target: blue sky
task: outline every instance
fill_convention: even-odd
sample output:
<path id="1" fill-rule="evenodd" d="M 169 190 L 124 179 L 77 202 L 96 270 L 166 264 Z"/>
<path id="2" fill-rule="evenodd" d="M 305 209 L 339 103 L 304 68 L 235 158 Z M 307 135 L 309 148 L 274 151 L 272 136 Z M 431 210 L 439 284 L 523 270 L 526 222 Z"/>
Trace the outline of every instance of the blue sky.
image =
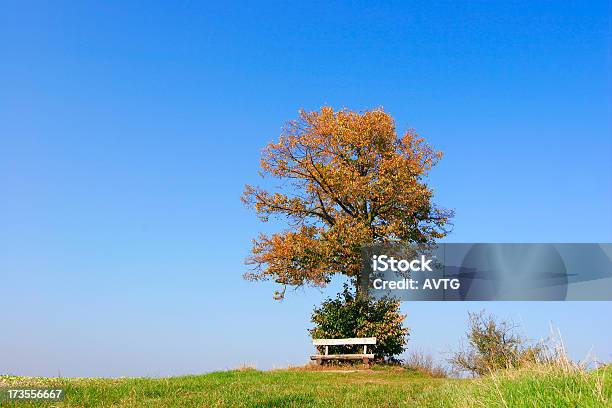
<path id="1" fill-rule="evenodd" d="M 612 242 L 612 161 L 610 23 L 610 2 L 390 2 L 382 6 L 370 2 L 237 4 L 186 2 L 13 2 L 4 3 L 0 17 L 0 262 L 2 329 L 0 333 L 0 373 L 76 376 L 171 375 L 230 368 L 246 363 L 266 368 L 304 362 L 312 349 L 306 332 L 312 307 L 339 289 L 340 280 L 324 291 L 300 289 L 281 303 L 272 300 L 273 285 L 242 281 L 250 240 L 260 232 L 282 228 L 282 223 L 261 224 L 239 199 L 244 183 L 256 183 L 260 148 L 277 137 L 282 123 L 295 117 L 299 108 L 316 109 L 324 105 L 360 110 L 382 106 L 396 118 L 399 129 L 414 128 L 446 156 L 429 178 L 439 204 L 456 210 L 455 229 L 446 242 Z M 551 322 L 561 330 L 572 356 L 582 358 L 591 349 L 602 359 L 612 359 L 612 306 L 610 302 L 524 303 L 403 303 L 412 332 L 409 348 L 421 348 L 441 358 L 460 341 L 468 310 L 486 309 L 520 323 L 531 338 L 546 336 Z"/>

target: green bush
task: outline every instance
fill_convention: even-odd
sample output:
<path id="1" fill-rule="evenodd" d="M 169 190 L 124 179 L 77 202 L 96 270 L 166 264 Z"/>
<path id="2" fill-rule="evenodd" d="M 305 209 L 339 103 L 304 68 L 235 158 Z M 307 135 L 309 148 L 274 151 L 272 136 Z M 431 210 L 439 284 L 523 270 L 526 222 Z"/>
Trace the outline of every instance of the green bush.
<path id="1" fill-rule="evenodd" d="M 545 358 L 543 344 L 531 344 L 524 338 L 516 333 L 516 326 L 510 322 L 496 319 L 493 315 L 486 316 L 482 310 L 478 313 L 469 313 L 469 327 L 467 333 L 468 345 L 463 346 L 448 360 L 457 370 L 470 372 L 475 375 L 485 375 L 497 370 L 517 368 L 532 364 L 542 363 Z"/>
<path id="2" fill-rule="evenodd" d="M 316 326 L 308 331 L 313 339 L 332 338 L 377 337 L 377 345 L 368 346 L 368 352 L 374 353 L 377 361 L 397 362 L 396 356 L 404 352 L 408 339 L 408 328 L 403 327 L 402 323 L 406 316 L 401 314 L 399 310 L 399 301 L 388 298 L 384 298 L 377 300 L 357 298 L 346 285 L 343 292 L 339 293 L 336 298 L 325 300 L 322 305 L 314 310 L 311 319 Z M 339 353 L 358 353 L 362 346 L 331 346 L 329 352 L 334 354 Z"/>

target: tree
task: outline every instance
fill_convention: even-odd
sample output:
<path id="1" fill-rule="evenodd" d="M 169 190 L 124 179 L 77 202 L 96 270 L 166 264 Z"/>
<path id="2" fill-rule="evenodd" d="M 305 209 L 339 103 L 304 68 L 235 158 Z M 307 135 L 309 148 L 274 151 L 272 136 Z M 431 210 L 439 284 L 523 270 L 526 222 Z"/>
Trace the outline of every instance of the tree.
<path id="1" fill-rule="evenodd" d="M 301 110 L 298 119 L 288 122 L 282 131 L 278 142 L 271 143 L 264 148 L 261 160 L 262 176 L 270 176 L 286 182 L 278 191 L 272 192 L 246 184 L 242 199 L 245 204 L 254 208 L 262 221 L 267 221 L 272 216 L 286 217 L 289 221 L 289 229 L 268 236 L 263 234 L 253 241 L 252 253 L 246 261 L 255 268 L 244 277 L 253 280 L 271 279 L 284 287 L 274 295 L 278 299 L 283 298 L 287 286 L 325 286 L 334 274 L 343 274 L 352 280 L 358 296 L 364 295 L 366 289 L 360 286 L 361 250 L 365 245 L 396 242 L 427 244 L 445 236 L 452 212 L 438 208 L 432 202 L 433 191 L 424 183 L 428 172 L 442 156 L 442 152 L 435 151 L 411 129 L 399 137 L 392 117 L 382 109 L 375 109 L 361 113 L 324 107 L 318 111 L 308 112 Z"/>

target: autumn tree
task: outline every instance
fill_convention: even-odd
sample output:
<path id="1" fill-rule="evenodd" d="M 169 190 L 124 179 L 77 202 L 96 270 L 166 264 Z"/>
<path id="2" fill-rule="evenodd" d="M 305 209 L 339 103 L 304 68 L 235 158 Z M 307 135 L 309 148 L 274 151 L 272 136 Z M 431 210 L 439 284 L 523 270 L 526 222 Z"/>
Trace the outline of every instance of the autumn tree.
<path id="1" fill-rule="evenodd" d="M 445 236 L 452 212 L 436 207 L 432 201 L 432 191 L 425 181 L 429 171 L 443 155 L 434 150 L 411 129 L 399 137 L 393 118 L 381 108 L 361 113 L 324 107 L 318 111 L 300 111 L 298 119 L 288 122 L 282 131 L 279 140 L 264 147 L 261 160 L 261 175 L 279 179 L 284 182 L 275 192 L 250 185 L 246 185 L 242 198 L 245 204 L 254 208 L 261 220 L 266 221 L 273 215 L 288 219 L 288 230 L 269 235 L 262 234 L 253 241 L 252 254 L 246 260 L 254 269 L 244 277 L 253 280 L 273 280 L 283 287 L 275 293 L 275 298 L 282 298 L 288 286 L 325 286 L 335 274 L 343 274 L 350 278 L 358 296 L 364 294 L 367 288 L 360 287 L 361 250 L 365 245 L 383 243 L 412 243 L 427 244 Z"/>

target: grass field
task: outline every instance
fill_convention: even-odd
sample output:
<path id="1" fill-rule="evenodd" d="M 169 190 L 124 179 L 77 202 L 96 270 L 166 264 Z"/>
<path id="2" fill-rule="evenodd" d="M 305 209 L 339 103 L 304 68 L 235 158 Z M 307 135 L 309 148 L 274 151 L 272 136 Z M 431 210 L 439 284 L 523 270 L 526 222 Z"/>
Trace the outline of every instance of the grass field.
<path id="1" fill-rule="evenodd" d="M 0 403 L 2 406 L 117 407 L 387 407 L 612 407 L 612 367 L 591 372 L 570 372 L 554 369 L 527 370 L 506 372 L 478 379 L 457 379 L 433 378 L 414 370 L 395 368 L 375 368 L 371 370 L 335 371 L 328 370 L 316 371 L 298 369 L 259 371 L 252 369 L 218 372 L 204 375 L 154 379 L 145 378 L 115 379 L 54 379 L 0 376 L 0 387 L 56 387 L 65 389 L 66 400 L 61 403 Z"/>

